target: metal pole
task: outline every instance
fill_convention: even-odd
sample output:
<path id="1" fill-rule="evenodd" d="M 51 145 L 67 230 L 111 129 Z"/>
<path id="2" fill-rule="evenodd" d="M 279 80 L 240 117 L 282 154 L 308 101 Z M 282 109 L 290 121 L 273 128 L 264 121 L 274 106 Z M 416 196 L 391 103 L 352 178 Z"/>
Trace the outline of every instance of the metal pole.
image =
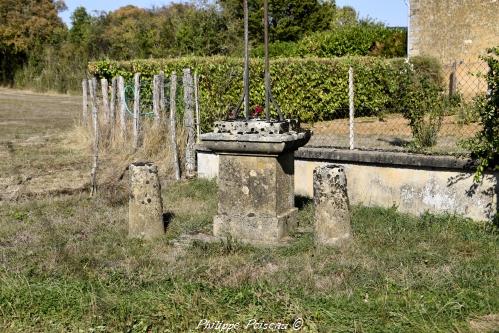
<path id="1" fill-rule="evenodd" d="M 352 67 L 350 67 L 349 70 L 349 132 L 350 146 L 350 150 L 354 150 L 354 72 Z"/>
<path id="2" fill-rule="evenodd" d="M 249 110 L 249 27 L 248 23 L 249 19 L 248 8 L 248 0 L 243 0 L 244 14 L 244 78 L 243 76 L 244 84 L 244 111 L 246 120 L 249 120 L 249 115 L 250 117 Z"/>
<path id="3" fill-rule="evenodd" d="M 270 122 L 270 79 L 269 58 L 269 51 L 268 46 L 269 48 L 268 42 L 269 44 L 268 35 L 268 0 L 264 0 L 264 41 L 265 63 L 265 71 L 264 75 L 265 83 L 265 110 L 266 120 Z"/>

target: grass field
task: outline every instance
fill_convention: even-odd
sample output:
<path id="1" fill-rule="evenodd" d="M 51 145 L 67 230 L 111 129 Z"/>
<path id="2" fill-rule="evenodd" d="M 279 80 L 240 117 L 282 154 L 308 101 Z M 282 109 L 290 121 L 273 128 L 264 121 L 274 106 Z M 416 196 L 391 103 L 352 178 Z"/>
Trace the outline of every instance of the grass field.
<path id="1" fill-rule="evenodd" d="M 75 128 L 81 108 L 81 97 L 58 95 L 45 95 L 16 90 L 0 88 L 0 201 L 47 193 L 70 192 L 83 188 L 88 181 L 88 170 L 90 170 L 90 161 L 85 151 L 68 132 Z"/>
<path id="2" fill-rule="evenodd" d="M 187 182 L 164 182 L 163 197 L 166 212 L 172 217 L 165 236 L 152 242 L 128 239 L 127 234 L 127 195 L 122 191 L 100 191 L 99 197 L 91 198 L 84 192 L 44 193 L 0 201 L 0 332 L 184 332 L 221 331 L 198 325 L 203 319 L 212 323 L 239 324 L 239 331 L 264 331 L 262 322 L 288 324 L 288 331 L 302 319 L 304 332 L 497 332 L 499 328 L 499 279 L 498 232 L 495 227 L 449 215 L 415 217 L 398 213 L 396 209 L 352 207 L 353 242 L 343 250 L 315 247 L 313 239 L 313 205 L 307 200 L 298 200 L 300 226 L 288 244 L 272 248 L 248 246 L 233 240 L 213 240 L 209 237 L 213 215 L 216 211 L 217 187 L 215 182 L 196 180 Z M 31 175 L 41 183 L 65 176 L 65 169 L 84 174 L 88 169 L 86 152 L 68 137 L 72 130 L 78 105 L 61 109 L 61 120 L 53 124 L 42 116 L 13 125 L 16 118 L 32 113 L 34 117 L 44 110 L 58 110 L 60 102 L 74 99 L 66 96 L 39 96 L 48 102 L 45 109 L 32 108 L 0 90 L 0 99 L 5 102 L 0 112 L 0 122 L 11 121 L 0 134 L 6 158 L 0 159 L 1 179 Z M 20 93 L 23 99 L 36 103 L 39 95 Z M 45 141 L 31 145 L 30 138 L 48 135 Z M 18 107 L 5 107 L 8 102 Z M 49 170 L 54 177 L 48 179 Z"/>
<path id="3" fill-rule="evenodd" d="M 352 224 L 355 242 L 342 251 L 314 247 L 312 232 L 313 206 L 306 202 L 300 210 L 300 228 L 289 245 L 272 248 L 258 248 L 231 241 L 205 242 L 193 236 L 198 233 L 209 234 L 216 209 L 216 183 L 204 181 L 174 183 L 163 191 L 167 211 L 174 216 L 164 238 L 148 243 L 127 238 L 127 203 L 110 202 L 104 197 L 93 200 L 84 195 L 40 199 L 3 205 L 0 228 L 0 326 L 3 331 L 79 331 L 176 332 L 195 331 L 201 319 L 245 324 L 251 320 L 292 324 L 298 317 L 303 319 L 304 331 L 340 332 L 467 332 L 474 328 L 479 332 L 490 332 L 499 329 L 498 238 L 492 229 L 452 216 L 425 216 L 418 218 L 400 214 L 393 210 L 354 207 Z"/>

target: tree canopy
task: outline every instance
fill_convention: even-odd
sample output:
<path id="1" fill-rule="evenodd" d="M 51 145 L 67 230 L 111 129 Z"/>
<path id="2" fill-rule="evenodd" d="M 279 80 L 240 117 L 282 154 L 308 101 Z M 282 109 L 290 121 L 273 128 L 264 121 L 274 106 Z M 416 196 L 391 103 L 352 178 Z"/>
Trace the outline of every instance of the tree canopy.
<path id="1" fill-rule="evenodd" d="M 108 12 L 89 13 L 84 7 L 78 7 L 71 15 L 71 24 L 69 28 L 59 18 L 58 13 L 66 8 L 64 2 L 59 0 L 0 0 L 0 63 L 2 83 L 27 82 L 44 75 L 53 75 L 58 78 L 65 77 L 65 73 L 84 73 L 87 61 L 101 59 L 126 60 L 137 58 L 159 58 L 192 55 L 200 56 L 221 55 L 241 55 L 243 48 L 243 9 L 241 0 L 220 0 L 174 3 L 163 6 L 146 9 L 130 5 Z M 382 30 L 379 24 L 364 31 L 362 27 L 373 23 L 360 22 L 354 9 L 350 7 L 336 7 L 334 0 L 271 0 L 269 4 L 269 26 L 272 56 L 295 56 L 306 55 L 331 56 L 348 53 L 360 41 L 350 40 L 352 36 L 362 36 L 362 49 L 354 54 L 370 52 L 371 43 L 380 38 L 386 39 L 377 44 L 385 46 L 393 35 Z M 253 55 L 260 56 L 263 42 L 263 0 L 248 0 L 250 37 Z M 377 55 L 397 54 L 377 51 Z M 387 44 L 395 45 L 402 36 Z M 316 45 L 327 41 L 328 45 Z M 56 81 L 55 77 L 46 81 Z"/>
<path id="2" fill-rule="evenodd" d="M 64 31 L 65 27 L 58 15 L 59 11 L 65 8 L 64 1 L 42 0 L 0 0 L 0 48 L 7 49 L 12 53 L 16 53 L 27 52 L 39 45 L 56 42 L 60 36 Z"/>

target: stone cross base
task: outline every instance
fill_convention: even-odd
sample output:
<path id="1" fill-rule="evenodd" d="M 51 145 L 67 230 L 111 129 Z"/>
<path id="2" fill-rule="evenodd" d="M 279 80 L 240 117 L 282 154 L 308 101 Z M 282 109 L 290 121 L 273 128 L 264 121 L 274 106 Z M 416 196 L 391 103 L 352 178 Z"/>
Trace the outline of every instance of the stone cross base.
<path id="1" fill-rule="evenodd" d="M 269 244 L 277 242 L 288 235 L 290 230 L 294 227 L 295 223 L 296 207 L 285 213 L 275 217 L 267 216 L 221 215 L 215 215 L 213 225 L 213 232 L 215 236 L 228 236 L 243 241 L 255 243 Z"/>
<path id="2" fill-rule="evenodd" d="M 215 236 L 230 237 L 243 241 L 253 243 L 275 243 L 289 234 L 295 223 L 296 208 L 294 206 L 294 160 L 292 151 L 275 156 L 269 155 L 241 155 L 221 154 L 219 168 L 219 195 L 218 214 L 214 219 L 213 231 Z"/>

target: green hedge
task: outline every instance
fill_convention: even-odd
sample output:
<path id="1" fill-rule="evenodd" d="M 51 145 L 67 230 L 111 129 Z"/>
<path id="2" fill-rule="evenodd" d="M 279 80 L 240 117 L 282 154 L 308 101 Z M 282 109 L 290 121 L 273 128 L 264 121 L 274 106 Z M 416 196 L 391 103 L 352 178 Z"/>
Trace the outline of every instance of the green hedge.
<path id="1" fill-rule="evenodd" d="M 355 99 L 356 115 L 361 116 L 377 115 L 381 112 L 390 112 L 396 109 L 400 98 L 399 86 L 409 66 L 432 78 L 440 78 L 440 68 L 427 61 L 416 61 L 408 65 L 403 58 L 387 59 L 375 57 L 346 57 L 342 58 L 284 58 L 271 61 L 272 86 L 274 95 L 286 117 L 297 118 L 305 122 L 332 119 L 346 116 L 348 107 L 348 66 L 354 67 L 356 95 Z M 149 92 L 151 76 L 162 71 L 168 74 L 175 70 L 180 79 L 183 68 L 189 67 L 198 72 L 200 76 L 200 102 L 202 110 L 203 124 L 210 124 L 213 120 L 225 117 L 229 108 L 234 109 L 240 100 L 242 92 L 242 60 L 238 58 L 212 57 L 194 57 L 190 58 L 137 60 L 120 62 L 105 60 L 89 64 L 89 74 L 109 78 L 120 74 L 130 81 L 134 72 L 140 72 L 147 83 L 143 85 Z M 264 104 L 263 59 L 252 59 L 250 66 L 251 86 L 251 108 Z"/>
<path id="2" fill-rule="evenodd" d="M 380 56 L 388 58 L 403 57 L 406 55 L 407 43 L 407 31 L 403 28 L 390 28 L 375 24 L 358 24 L 337 27 L 332 30 L 313 33 L 296 42 L 290 42 L 278 41 L 269 44 L 269 53 L 271 57 L 319 57 L 324 58 L 350 56 Z M 256 47 L 252 48 L 251 53 L 253 57 L 264 57 L 264 51 L 263 44 Z"/>

